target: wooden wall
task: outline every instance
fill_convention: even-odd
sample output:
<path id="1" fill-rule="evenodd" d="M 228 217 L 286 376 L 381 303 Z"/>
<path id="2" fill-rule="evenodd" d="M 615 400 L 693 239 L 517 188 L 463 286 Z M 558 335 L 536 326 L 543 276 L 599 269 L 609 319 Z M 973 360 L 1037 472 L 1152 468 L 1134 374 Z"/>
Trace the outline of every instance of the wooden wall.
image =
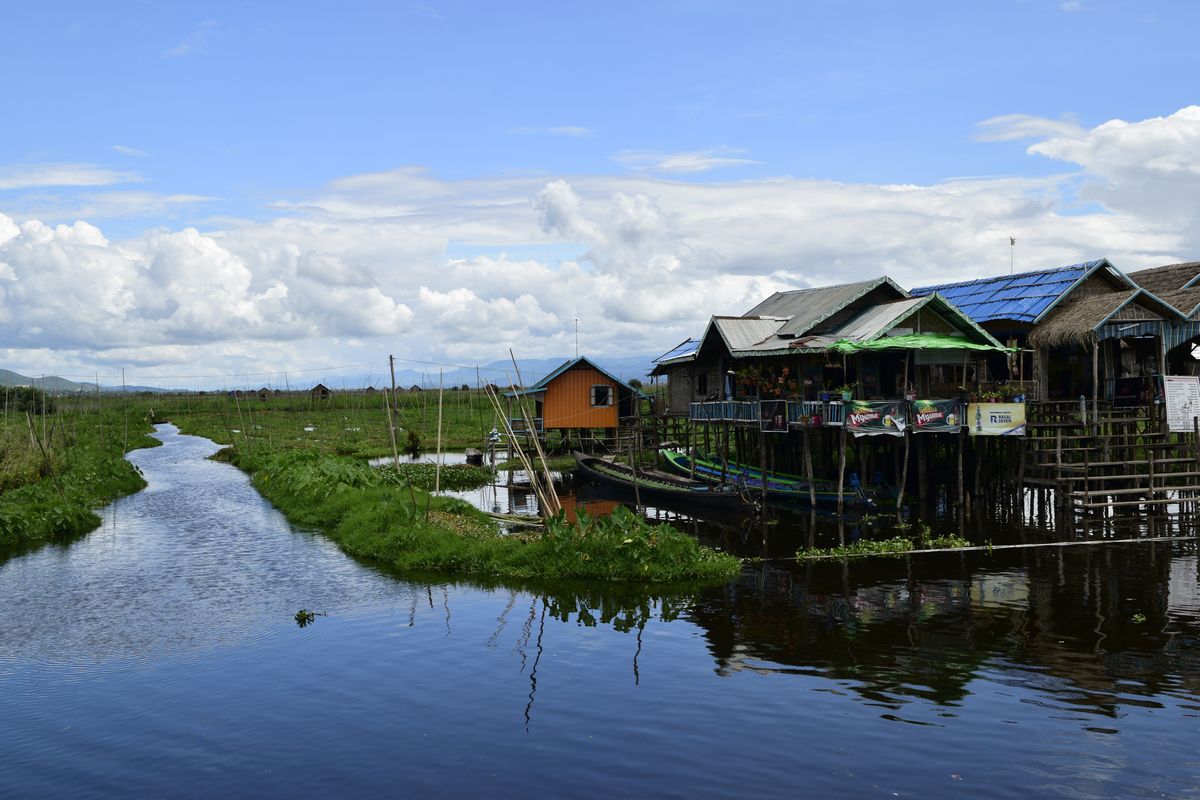
<path id="1" fill-rule="evenodd" d="M 618 424 L 617 384 L 596 370 L 583 367 L 568 370 L 556 378 L 547 386 L 543 408 L 544 429 L 586 428 L 617 428 Z M 591 403 L 591 389 L 592 385 L 606 385 L 610 387 L 614 403 L 609 406 L 592 408 Z"/>

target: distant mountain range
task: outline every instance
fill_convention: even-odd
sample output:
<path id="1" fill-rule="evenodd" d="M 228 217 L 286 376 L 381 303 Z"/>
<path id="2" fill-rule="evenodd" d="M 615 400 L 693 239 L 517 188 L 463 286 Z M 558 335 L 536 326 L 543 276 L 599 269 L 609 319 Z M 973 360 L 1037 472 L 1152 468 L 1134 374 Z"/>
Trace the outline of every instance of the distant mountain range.
<path id="1" fill-rule="evenodd" d="M 466 385 L 473 387 L 490 383 L 501 385 L 518 381 L 511 360 L 497 360 L 478 367 L 460 367 L 441 371 L 440 382 L 447 387 Z M 0 368 L 0 386 L 41 386 L 52 393 L 96 392 L 96 384 L 91 382 L 75 382 L 57 376 L 31 377 Z M 370 386 L 381 388 L 390 385 L 390 374 L 382 373 L 316 376 L 306 380 L 291 380 L 287 383 L 293 390 L 306 389 L 321 382 L 333 389 L 359 388 Z M 623 380 L 638 379 L 644 381 L 653 365 L 653 354 L 616 357 L 593 357 L 594 362 Z M 437 388 L 439 384 L 439 366 L 419 368 L 397 368 L 396 381 L 398 387 L 407 388 L 416 385 L 425 388 Z M 517 359 L 524 384 L 533 384 L 571 358 Z M 163 393 L 176 390 L 140 385 L 127 385 L 123 391 Z M 222 388 L 257 388 L 264 383 L 217 386 L 195 386 L 195 390 L 218 390 Z M 121 392 L 123 387 L 100 384 L 100 392 Z M 271 388 L 283 388 L 278 380 L 264 381 Z"/>

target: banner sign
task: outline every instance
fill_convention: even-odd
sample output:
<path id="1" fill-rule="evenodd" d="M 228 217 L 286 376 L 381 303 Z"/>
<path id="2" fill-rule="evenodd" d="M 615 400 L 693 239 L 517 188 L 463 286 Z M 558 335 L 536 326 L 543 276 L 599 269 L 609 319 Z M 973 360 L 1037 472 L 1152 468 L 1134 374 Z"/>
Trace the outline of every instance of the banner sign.
<path id="1" fill-rule="evenodd" d="M 1174 433 L 1192 432 L 1195 418 L 1200 415 L 1200 377 L 1188 376 L 1163 376 L 1163 384 L 1168 430 Z"/>
<path id="2" fill-rule="evenodd" d="M 759 402 L 760 428 L 763 433 L 788 433 L 787 400 L 767 400 Z"/>
<path id="3" fill-rule="evenodd" d="M 935 433 L 958 433 L 959 429 L 962 424 L 961 411 L 961 401 L 954 399 L 949 400 L 914 400 L 912 408 L 912 423 L 914 433 L 924 432 Z"/>
<path id="4" fill-rule="evenodd" d="M 967 405 L 966 422 L 972 436 L 1025 436 L 1025 403 L 971 403 Z"/>
<path id="5" fill-rule="evenodd" d="M 899 436 L 903 434 L 905 423 L 904 410 L 901 401 L 870 402 L 866 401 L 850 401 L 845 404 L 845 426 L 854 436 L 877 435 L 886 435 Z"/>

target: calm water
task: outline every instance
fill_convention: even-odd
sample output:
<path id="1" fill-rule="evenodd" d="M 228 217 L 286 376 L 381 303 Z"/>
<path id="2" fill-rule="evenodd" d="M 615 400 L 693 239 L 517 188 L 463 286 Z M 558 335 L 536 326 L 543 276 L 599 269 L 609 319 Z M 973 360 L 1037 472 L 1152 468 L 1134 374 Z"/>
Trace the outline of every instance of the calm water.
<path id="1" fill-rule="evenodd" d="M 293 529 L 257 496 L 234 467 L 204 460 L 217 446 L 162 427 L 164 446 L 132 454 L 151 487 L 106 509 L 104 527 L 69 546 L 41 550 L 0 563 L 0 796 L 393 796 L 398 794 L 581 797 L 605 796 L 1018 797 L 1200 797 L 1200 572 L 1194 547 L 1174 544 L 1073 548 L 809 567 L 756 565 L 734 584 L 687 595 L 650 598 L 562 590 L 552 593 L 403 579 L 347 558 L 322 537 Z M 293 618 L 300 607 L 324 613 L 302 629 Z"/>

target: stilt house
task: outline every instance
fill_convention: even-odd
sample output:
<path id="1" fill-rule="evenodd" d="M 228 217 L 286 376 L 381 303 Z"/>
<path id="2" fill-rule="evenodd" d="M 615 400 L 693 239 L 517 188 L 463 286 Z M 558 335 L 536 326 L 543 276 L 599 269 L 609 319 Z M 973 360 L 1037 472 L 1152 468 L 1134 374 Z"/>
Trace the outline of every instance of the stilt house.
<path id="1" fill-rule="evenodd" d="M 639 415 L 641 393 L 627 383 L 583 356 L 566 362 L 530 387 L 505 393 L 508 398 L 532 401 L 534 426 L 538 433 L 553 430 L 562 432 L 584 430 L 604 430 L 612 438 L 624 420 L 631 420 Z M 510 417 L 514 430 L 523 430 L 522 413 L 512 407 Z"/>
<path id="2" fill-rule="evenodd" d="M 998 339 L 1020 348 L 1020 354 L 990 356 L 987 365 L 991 380 L 1019 382 L 1026 395 L 1034 399 L 1077 399 L 1080 395 L 1111 399 L 1117 390 L 1117 378 L 1161 374 L 1168 334 L 1180 316 L 1174 307 L 1140 287 L 1105 258 L 1064 267 L 916 288 L 914 295 L 942 294 Z"/>

